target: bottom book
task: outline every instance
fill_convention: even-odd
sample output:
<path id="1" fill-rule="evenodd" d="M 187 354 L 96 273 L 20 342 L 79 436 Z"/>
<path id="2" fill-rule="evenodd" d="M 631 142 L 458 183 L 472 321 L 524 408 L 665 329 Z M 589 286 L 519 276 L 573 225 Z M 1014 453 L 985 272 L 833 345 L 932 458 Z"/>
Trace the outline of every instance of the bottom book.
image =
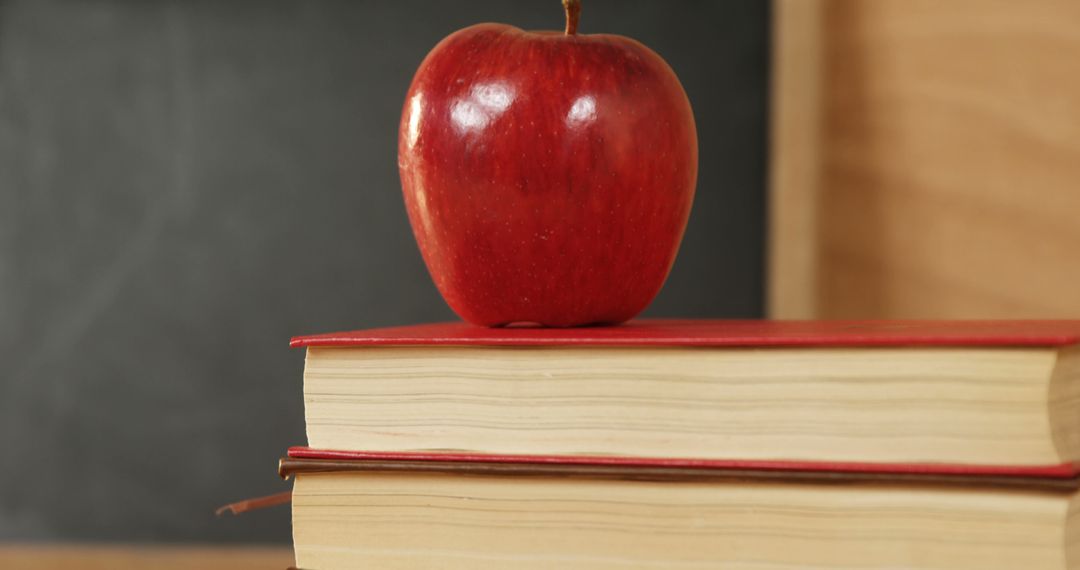
<path id="1" fill-rule="evenodd" d="M 1080 568 L 1080 536 L 1075 481 L 1035 482 L 1007 478 L 964 481 L 959 479 L 801 476 L 792 473 L 757 477 L 731 472 L 718 475 L 687 470 L 579 469 L 568 471 L 563 467 L 436 465 L 420 462 L 309 462 L 285 459 L 282 473 L 296 476 L 292 500 L 294 544 L 298 568 L 325 570 L 344 568 L 447 569 L 677 569 L 717 568 L 776 569 L 815 568 L 1016 570 L 1020 568 L 1057 569 Z"/>

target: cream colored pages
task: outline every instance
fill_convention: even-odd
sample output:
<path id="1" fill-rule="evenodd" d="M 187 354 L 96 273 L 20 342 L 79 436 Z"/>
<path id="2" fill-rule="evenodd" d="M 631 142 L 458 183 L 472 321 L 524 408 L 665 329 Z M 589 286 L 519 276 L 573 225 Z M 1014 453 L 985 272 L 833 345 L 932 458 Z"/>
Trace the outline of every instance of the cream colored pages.
<path id="1" fill-rule="evenodd" d="M 730 349 L 392 348 L 310 348 L 304 382 L 309 446 L 325 449 L 388 451 L 417 450 L 463 450 L 495 453 L 620 455 L 653 457 L 1018 465 L 1050 465 L 1064 462 L 1052 438 L 1047 394 L 1057 355 L 1053 349 Z"/>
<path id="2" fill-rule="evenodd" d="M 1075 560 L 1066 565 L 1066 544 L 1076 533 L 1066 527 L 1069 495 L 987 489 L 977 490 L 866 485 L 743 484 L 672 483 L 435 475 L 326 474 L 298 476 L 293 497 L 294 540 L 298 566 L 317 569 L 368 568 L 467 570 L 505 569 L 540 570 L 714 569 L 792 570 L 797 569 L 1055 570 L 1077 567 Z"/>

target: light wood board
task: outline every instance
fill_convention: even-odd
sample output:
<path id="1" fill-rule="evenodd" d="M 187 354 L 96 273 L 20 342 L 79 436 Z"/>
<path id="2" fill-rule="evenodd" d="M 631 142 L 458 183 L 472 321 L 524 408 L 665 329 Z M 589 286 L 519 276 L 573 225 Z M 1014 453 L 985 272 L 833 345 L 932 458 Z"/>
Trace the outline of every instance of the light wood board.
<path id="1" fill-rule="evenodd" d="M 771 317 L 897 318 L 1080 317 L 1080 2 L 1061 0 L 1014 2 L 1003 0 L 851 0 L 817 1 L 777 0 L 777 88 L 788 89 L 805 69 L 821 69 L 821 82 L 795 81 L 795 88 L 820 88 L 820 94 L 798 98 L 789 93 L 775 94 L 773 156 L 773 180 Z M 803 37 L 819 37 L 820 46 L 799 51 L 781 49 L 793 29 Z M 819 158 L 817 166 L 798 165 L 809 156 Z M 777 174 L 796 170 L 807 178 Z M 813 151 L 798 148 L 816 141 Z"/>

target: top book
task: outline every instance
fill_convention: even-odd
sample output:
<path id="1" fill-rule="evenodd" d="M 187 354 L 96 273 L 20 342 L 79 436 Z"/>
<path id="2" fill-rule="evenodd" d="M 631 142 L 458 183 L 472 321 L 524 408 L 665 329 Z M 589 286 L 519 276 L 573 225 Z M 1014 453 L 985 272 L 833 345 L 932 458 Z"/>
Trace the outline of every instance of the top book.
<path id="1" fill-rule="evenodd" d="M 454 323 L 296 337 L 291 345 L 308 348 L 304 385 L 308 445 L 318 449 L 383 453 L 456 453 L 529 456 L 637 458 L 642 460 L 846 463 L 921 466 L 1011 467 L 1060 470 L 1080 461 L 1080 321 L 645 321 L 620 326 L 566 329 L 477 327 Z"/>

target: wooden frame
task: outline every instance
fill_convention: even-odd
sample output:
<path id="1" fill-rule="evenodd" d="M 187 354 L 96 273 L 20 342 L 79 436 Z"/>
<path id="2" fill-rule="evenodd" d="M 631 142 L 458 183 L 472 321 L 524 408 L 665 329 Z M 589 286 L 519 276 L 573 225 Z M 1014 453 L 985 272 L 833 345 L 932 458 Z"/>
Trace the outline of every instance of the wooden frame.
<path id="1" fill-rule="evenodd" d="M 770 150 L 769 239 L 767 245 L 767 313 L 790 318 L 811 318 L 816 314 L 817 276 L 817 211 L 820 164 L 822 52 L 822 0 L 777 0 L 774 4 L 773 38 L 771 146 Z"/>
<path id="2" fill-rule="evenodd" d="M 1000 318 L 1080 316 L 1080 70 L 1080 3 L 1070 0 L 950 0 L 775 0 L 770 209 L 768 314 L 776 318 Z"/>

